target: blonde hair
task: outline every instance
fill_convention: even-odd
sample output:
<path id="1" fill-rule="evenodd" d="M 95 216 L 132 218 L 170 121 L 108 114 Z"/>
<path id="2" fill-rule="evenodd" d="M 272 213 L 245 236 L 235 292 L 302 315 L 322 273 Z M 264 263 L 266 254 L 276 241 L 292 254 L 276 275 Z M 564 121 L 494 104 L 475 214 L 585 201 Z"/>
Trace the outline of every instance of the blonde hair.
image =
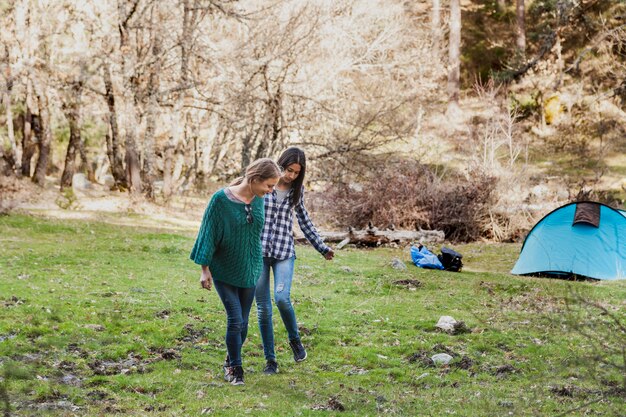
<path id="1" fill-rule="evenodd" d="M 272 178 L 279 178 L 282 171 L 276 162 L 269 158 L 261 158 L 254 161 L 248 165 L 245 171 L 245 176 L 236 178 L 230 185 L 231 186 L 240 185 L 245 178 L 250 183 L 253 181 L 263 181 Z"/>

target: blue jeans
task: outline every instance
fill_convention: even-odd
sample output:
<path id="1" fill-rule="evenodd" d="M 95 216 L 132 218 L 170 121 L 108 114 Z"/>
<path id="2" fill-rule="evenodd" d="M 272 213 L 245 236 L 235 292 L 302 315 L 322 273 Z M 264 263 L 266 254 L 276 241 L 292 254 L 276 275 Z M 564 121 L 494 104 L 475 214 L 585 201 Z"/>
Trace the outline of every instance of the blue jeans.
<path id="1" fill-rule="evenodd" d="M 290 340 L 299 339 L 298 327 L 294 310 L 290 300 L 290 293 L 293 277 L 295 256 L 285 260 L 280 260 L 273 258 L 263 257 L 263 271 L 257 283 L 255 296 L 256 300 L 259 326 L 260 332 L 262 339 L 265 359 L 275 361 L 274 340 L 272 317 L 272 303 L 270 291 L 270 267 L 273 271 L 274 279 L 274 299 L 277 306 L 286 329 Z"/>
<path id="2" fill-rule="evenodd" d="M 243 344 L 247 336 L 249 315 L 254 298 L 255 288 L 244 288 L 236 287 L 226 283 L 214 280 L 214 286 L 225 308 L 227 316 L 227 325 L 225 341 L 230 362 L 230 366 L 242 366 L 241 352 Z"/>

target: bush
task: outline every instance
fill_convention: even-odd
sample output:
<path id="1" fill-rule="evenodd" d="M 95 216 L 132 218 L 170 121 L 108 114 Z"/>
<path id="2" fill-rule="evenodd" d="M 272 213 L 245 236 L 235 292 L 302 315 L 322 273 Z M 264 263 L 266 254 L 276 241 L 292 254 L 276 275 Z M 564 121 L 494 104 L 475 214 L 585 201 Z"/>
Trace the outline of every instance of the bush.
<path id="1" fill-rule="evenodd" d="M 489 236 L 489 208 L 496 183 L 495 178 L 481 174 L 473 175 L 471 181 L 458 175 L 444 180 L 438 176 L 427 166 L 415 161 L 403 160 L 392 160 L 386 162 L 380 170 L 373 170 L 361 183 L 353 184 L 340 183 L 332 185 L 322 197 L 321 208 L 332 216 L 332 222 L 337 226 L 362 228 L 370 222 L 376 226 L 383 228 L 393 225 L 398 228 L 411 229 L 435 229 L 444 231 L 447 239 L 453 241 L 469 241 Z"/>

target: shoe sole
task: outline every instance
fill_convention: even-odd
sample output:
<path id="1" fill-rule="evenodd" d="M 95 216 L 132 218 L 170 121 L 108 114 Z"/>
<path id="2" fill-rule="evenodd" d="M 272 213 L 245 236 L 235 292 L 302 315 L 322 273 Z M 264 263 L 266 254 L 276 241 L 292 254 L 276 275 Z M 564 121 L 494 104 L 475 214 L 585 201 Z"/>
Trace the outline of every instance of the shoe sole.
<path id="1" fill-rule="evenodd" d="M 237 382 L 233 381 L 232 380 L 231 385 L 236 386 L 244 385 L 246 384 L 242 381 Z"/>
<path id="2" fill-rule="evenodd" d="M 295 362 L 297 362 L 297 363 L 305 361 L 308 356 L 308 355 L 305 351 L 305 353 L 304 357 L 300 359 L 295 359 L 294 357 Z"/>

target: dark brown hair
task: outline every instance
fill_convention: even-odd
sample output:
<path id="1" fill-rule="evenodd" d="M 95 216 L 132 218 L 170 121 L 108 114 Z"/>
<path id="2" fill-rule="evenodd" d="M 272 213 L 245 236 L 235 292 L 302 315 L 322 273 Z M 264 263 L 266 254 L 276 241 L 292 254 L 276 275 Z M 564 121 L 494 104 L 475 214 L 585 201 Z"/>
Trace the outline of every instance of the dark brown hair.
<path id="1" fill-rule="evenodd" d="M 302 149 L 295 147 L 290 147 L 281 154 L 278 160 L 278 165 L 285 171 L 291 164 L 298 164 L 301 166 L 301 170 L 297 178 L 292 182 L 291 187 L 293 190 L 291 197 L 290 204 L 292 207 L 299 203 L 302 197 L 302 191 L 303 183 L 306 171 L 306 159 L 304 151 Z"/>

